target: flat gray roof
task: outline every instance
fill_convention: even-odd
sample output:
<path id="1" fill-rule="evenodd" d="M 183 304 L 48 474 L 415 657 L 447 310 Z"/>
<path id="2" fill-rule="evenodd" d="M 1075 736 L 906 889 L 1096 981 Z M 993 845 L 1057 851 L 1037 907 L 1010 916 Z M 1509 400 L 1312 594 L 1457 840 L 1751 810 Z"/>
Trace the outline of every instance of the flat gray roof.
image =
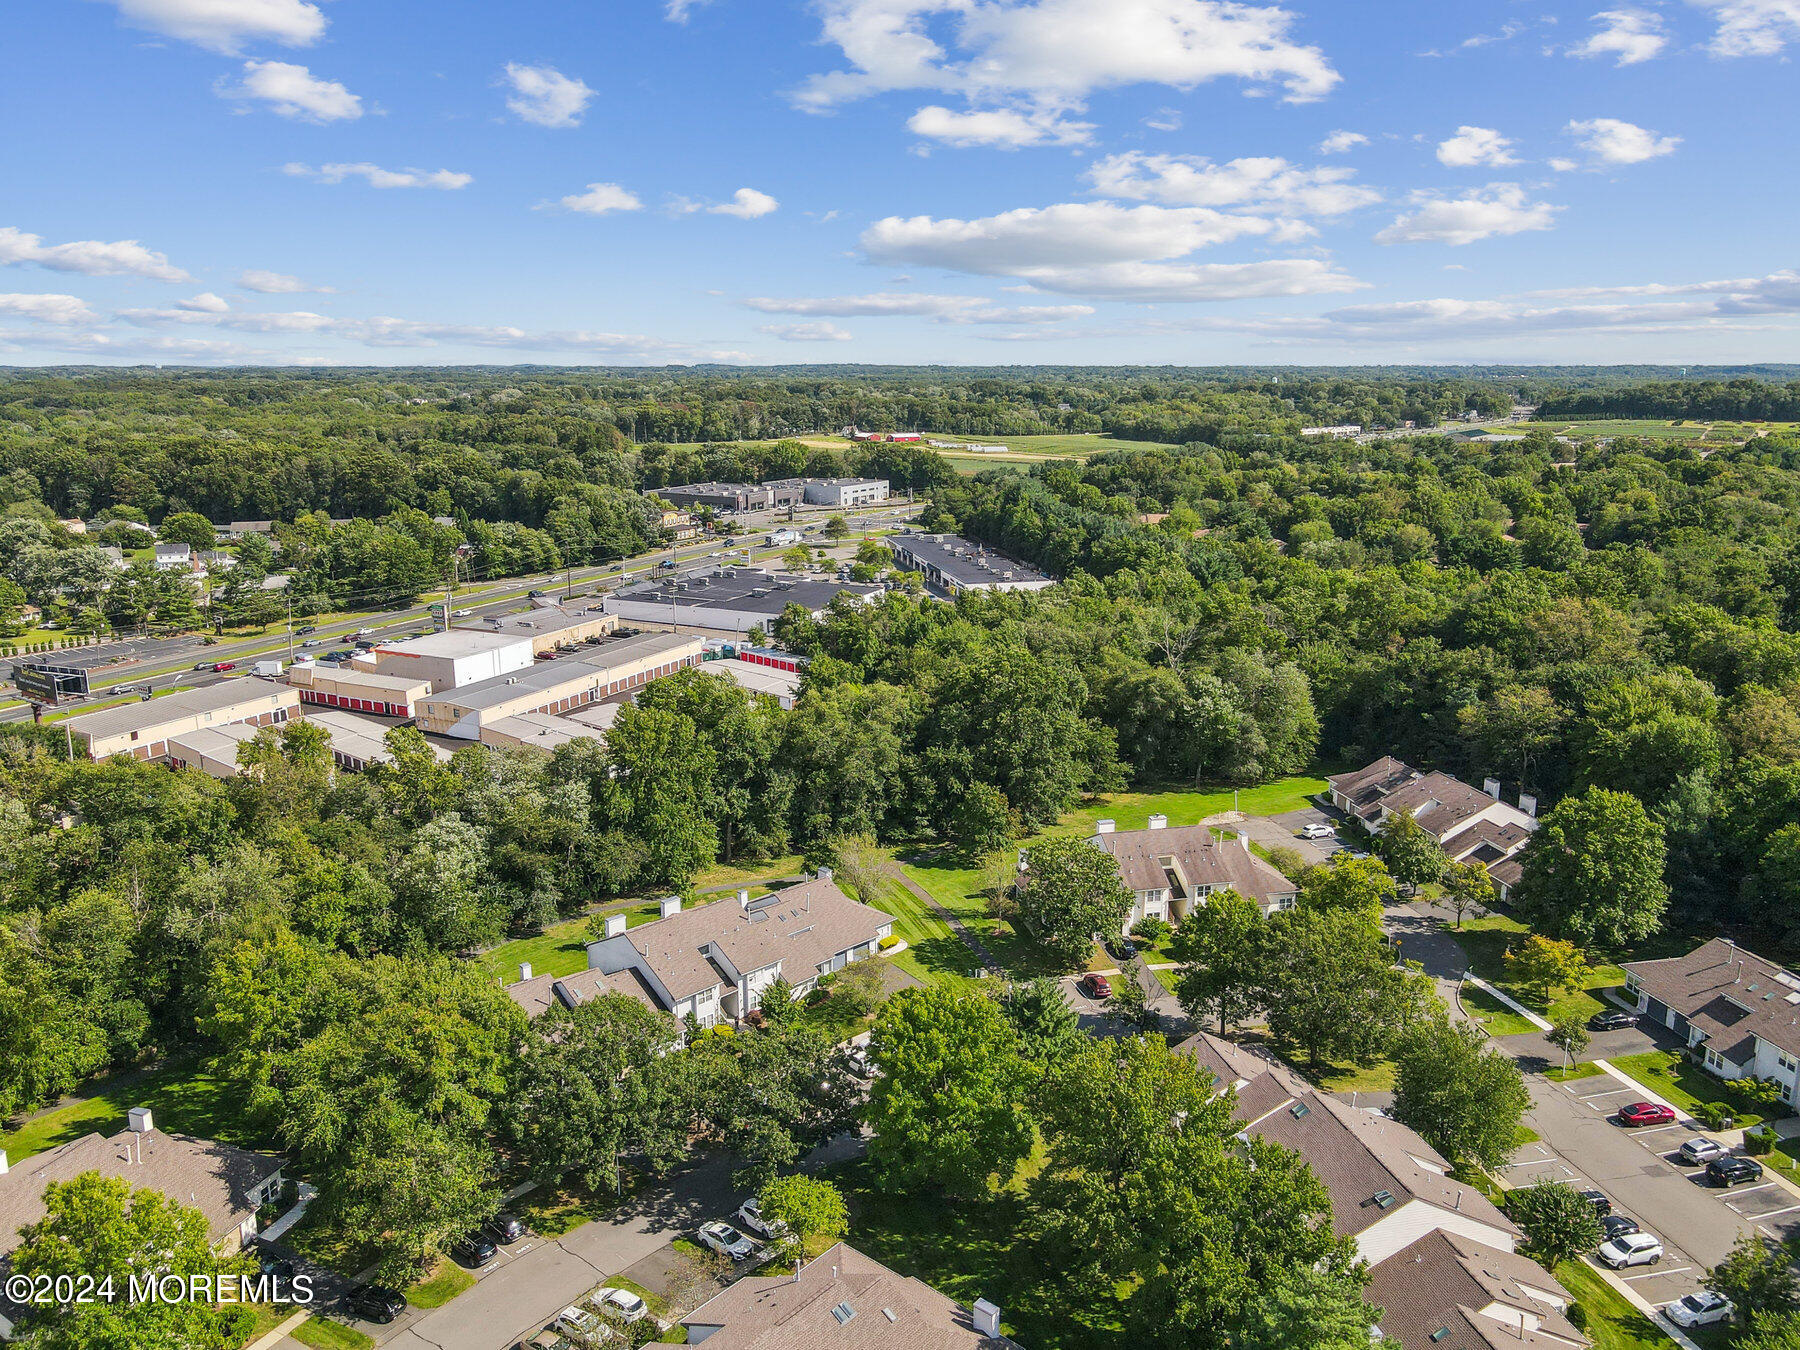
<path id="1" fill-rule="evenodd" d="M 885 542 L 897 553 L 903 552 L 934 566 L 946 577 L 962 586 L 977 586 L 1025 582 L 1051 582 L 1053 578 L 1033 567 L 987 549 L 981 545 L 956 536 L 925 534 L 890 535 Z"/>
<path id="2" fill-rule="evenodd" d="M 99 739 L 165 723 L 185 716 L 224 710 L 242 704 L 248 713 L 256 710 L 249 705 L 258 704 L 265 708 L 277 706 L 279 696 L 284 694 L 297 703 L 298 692 L 283 685 L 275 685 L 253 677 L 239 677 L 206 687 L 186 690 L 147 701 L 136 701 L 68 718 L 66 724 L 73 731 Z"/>
<path id="3" fill-rule="evenodd" d="M 473 622 L 452 631 L 489 632 L 511 635 L 515 637 L 548 635 L 607 618 L 602 610 L 569 610 L 559 607 L 538 608 L 502 616 L 482 616 L 479 628 Z"/>
<path id="4" fill-rule="evenodd" d="M 444 704 L 475 710 L 490 707 L 530 694 L 547 692 L 563 685 L 586 686 L 610 682 L 609 671 L 626 663 L 686 649 L 698 650 L 700 640 L 689 635 L 654 633 L 614 639 L 581 655 L 568 655 L 507 675 L 493 677 L 422 699 L 421 703 Z"/>
<path id="5" fill-rule="evenodd" d="M 783 573 L 774 574 L 740 569 L 722 569 L 711 574 L 649 583 L 615 593 L 615 599 L 629 603 L 671 605 L 690 610 L 725 610 L 779 616 L 790 603 L 812 611 L 824 610 L 840 593 L 865 598 L 882 593 L 885 588 L 873 583 L 847 583 Z"/>
<path id="6" fill-rule="evenodd" d="M 447 631 L 433 633 L 422 637 L 376 643 L 375 651 L 454 659 L 478 654 L 514 644 L 525 639 L 521 634 L 464 628 L 453 628 Z"/>

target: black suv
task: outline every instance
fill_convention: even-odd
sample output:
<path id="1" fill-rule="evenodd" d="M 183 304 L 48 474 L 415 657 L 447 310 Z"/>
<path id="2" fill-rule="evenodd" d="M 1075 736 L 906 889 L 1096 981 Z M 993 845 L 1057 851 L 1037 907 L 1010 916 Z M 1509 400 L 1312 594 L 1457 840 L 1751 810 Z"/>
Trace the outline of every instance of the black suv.
<path id="1" fill-rule="evenodd" d="M 1638 1021 L 1638 1014 L 1620 1009 L 1611 1009 L 1596 1013 L 1589 1021 L 1591 1029 L 1603 1031 L 1620 1029 L 1635 1026 Z"/>
<path id="2" fill-rule="evenodd" d="M 1612 1207 L 1608 1198 L 1599 1189 L 1589 1189 L 1578 1192 L 1579 1196 L 1592 1206 L 1597 1216 L 1603 1218 L 1611 1212 Z"/>
<path id="3" fill-rule="evenodd" d="M 449 1253 L 454 1260 L 467 1267 L 479 1268 L 496 1259 L 498 1250 L 494 1242 L 478 1232 L 457 1239 L 450 1245 Z"/>
<path id="4" fill-rule="evenodd" d="M 1639 1231 L 1639 1225 L 1627 1216 L 1615 1214 L 1609 1214 L 1600 1221 L 1604 1242 Z"/>
<path id="5" fill-rule="evenodd" d="M 485 1222 L 480 1230 L 490 1239 L 503 1244 L 510 1244 L 525 1236 L 527 1229 L 522 1220 L 515 1215 L 507 1212 L 501 1212 Z"/>
<path id="6" fill-rule="evenodd" d="M 1716 1187 L 1726 1187 L 1760 1178 L 1764 1172 L 1762 1166 L 1751 1158 L 1740 1155 L 1729 1155 L 1711 1160 L 1705 1169 L 1708 1183 Z"/>
<path id="7" fill-rule="evenodd" d="M 405 1310 L 406 1300 L 400 1292 L 391 1288 L 377 1285 L 366 1285 L 353 1287 L 345 1296 L 345 1304 L 353 1314 L 364 1320 L 383 1324 L 391 1322 Z"/>

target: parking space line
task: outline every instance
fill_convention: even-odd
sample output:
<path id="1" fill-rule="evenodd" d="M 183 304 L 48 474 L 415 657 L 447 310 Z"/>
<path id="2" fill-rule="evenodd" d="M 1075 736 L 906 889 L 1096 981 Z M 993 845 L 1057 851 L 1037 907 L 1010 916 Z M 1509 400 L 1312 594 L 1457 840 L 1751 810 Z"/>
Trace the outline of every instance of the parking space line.
<path id="1" fill-rule="evenodd" d="M 1678 1121 L 1662 1126 L 1637 1129 L 1635 1134 L 1640 1137 L 1670 1130 L 1678 1130 L 1684 1128 Z"/>
<path id="2" fill-rule="evenodd" d="M 1604 1091 L 1585 1094 L 1570 1092 L 1583 1101 L 1614 1095 L 1623 1095 L 1631 1093 L 1636 1090 L 1632 1088 L 1617 1088 Z"/>
<path id="3" fill-rule="evenodd" d="M 1800 1210 L 1800 1204 L 1795 1204 L 1773 1211 L 1754 1216 L 1759 1219 L 1769 1219 Z"/>
<path id="4" fill-rule="evenodd" d="M 1770 1188 L 1778 1184 L 1772 1181 L 1751 1186 L 1734 1189 L 1730 1194 L 1736 1196 L 1740 1196 Z"/>
<path id="5" fill-rule="evenodd" d="M 1621 1276 L 1626 1282 L 1678 1274 L 1692 1270 L 1692 1266 L 1683 1266 L 1664 1270 L 1655 1270 L 1632 1276 Z"/>

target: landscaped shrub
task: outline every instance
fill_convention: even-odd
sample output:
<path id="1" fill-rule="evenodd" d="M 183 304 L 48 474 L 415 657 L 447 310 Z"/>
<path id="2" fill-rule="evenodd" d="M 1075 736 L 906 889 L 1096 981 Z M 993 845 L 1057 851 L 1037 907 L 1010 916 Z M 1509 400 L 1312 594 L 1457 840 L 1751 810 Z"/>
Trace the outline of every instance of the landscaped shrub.
<path id="1" fill-rule="evenodd" d="M 1724 1121 L 1735 1114 L 1732 1108 L 1721 1102 L 1708 1102 L 1697 1104 L 1692 1113 L 1710 1129 L 1718 1130 L 1724 1127 Z"/>
<path id="2" fill-rule="evenodd" d="M 1746 1131 L 1744 1143 L 1745 1153 L 1754 1156 L 1761 1156 L 1771 1153 L 1775 1145 L 1776 1137 L 1773 1132 L 1763 1127 L 1756 1127 Z"/>
<path id="3" fill-rule="evenodd" d="M 878 946 L 883 951 L 889 950 L 899 945 L 902 940 L 898 935 L 890 934 L 879 939 Z"/>
<path id="4" fill-rule="evenodd" d="M 1158 945 L 1170 935 L 1171 927 L 1167 921 L 1158 916 L 1147 916 L 1139 921 L 1132 929 L 1133 935 L 1141 941 L 1150 945 Z"/>
<path id="5" fill-rule="evenodd" d="M 1586 1309 L 1578 1302 L 1570 1302 L 1564 1310 L 1568 1320 L 1577 1330 L 1586 1331 L 1589 1319 Z"/>

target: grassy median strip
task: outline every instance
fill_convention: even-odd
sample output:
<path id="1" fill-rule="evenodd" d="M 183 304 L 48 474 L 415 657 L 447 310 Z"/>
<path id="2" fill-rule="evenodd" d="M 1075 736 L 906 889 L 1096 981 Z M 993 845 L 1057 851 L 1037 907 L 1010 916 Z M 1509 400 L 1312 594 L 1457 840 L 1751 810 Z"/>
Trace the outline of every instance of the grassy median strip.
<path id="1" fill-rule="evenodd" d="M 476 1277 L 448 1258 L 443 1258 L 431 1276 L 411 1286 L 406 1292 L 407 1301 L 421 1309 L 434 1309 L 440 1307 L 475 1285 Z"/>
<path id="2" fill-rule="evenodd" d="M 315 1315 L 288 1334 L 291 1338 L 316 1350 L 373 1350 L 375 1343 L 371 1337 L 353 1328 L 323 1316 Z"/>

